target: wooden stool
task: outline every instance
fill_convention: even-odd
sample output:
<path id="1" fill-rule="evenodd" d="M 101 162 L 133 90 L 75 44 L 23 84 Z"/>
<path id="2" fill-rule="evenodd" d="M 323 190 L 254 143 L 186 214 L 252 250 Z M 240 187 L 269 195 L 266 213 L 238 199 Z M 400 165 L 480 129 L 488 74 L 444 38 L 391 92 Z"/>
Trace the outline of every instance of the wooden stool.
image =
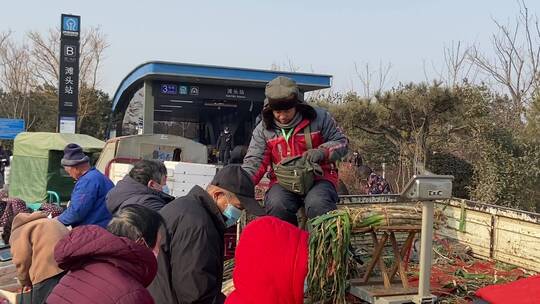
<path id="1" fill-rule="evenodd" d="M 388 289 L 391 288 L 391 282 L 398 270 L 403 288 L 409 288 L 409 284 L 407 279 L 406 272 L 405 256 L 411 248 L 415 235 L 421 231 L 420 226 L 382 226 L 380 227 L 355 230 L 354 232 L 370 233 L 372 237 L 374 247 L 371 260 L 363 277 L 360 283 L 367 284 L 377 263 L 382 275 L 384 287 Z M 395 260 L 388 272 L 383 260 L 382 255 L 384 247 L 388 240 L 390 240 Z M 395 235 L 396 232 L 408 232 L 408 235 L 402 247 L 400 249 L 397 243 Z M 382 232 L 382 237 L 378 240 L 377 232 Z"/>

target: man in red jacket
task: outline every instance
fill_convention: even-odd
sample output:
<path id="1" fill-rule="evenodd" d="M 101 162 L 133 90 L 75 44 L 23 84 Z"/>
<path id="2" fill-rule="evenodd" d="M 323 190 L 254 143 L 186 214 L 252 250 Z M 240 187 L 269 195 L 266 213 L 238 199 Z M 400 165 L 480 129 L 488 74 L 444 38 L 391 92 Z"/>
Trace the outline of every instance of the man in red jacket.
<path id="1" fill-rule="evenodd" d="M 265 196 L 265 203 L 267 214 L 275 216 L 296 225 L 297 221 L 296 212 L 304 204 L 308 218 L 313 218 L 335 209 L 338 198 L 337 190 L 338 174 L 335 162 L 347 154 L 348 146 L 348 140 L 329 113 L 321 108 L 315 108 L 305 103 L 295 81 L 286 77 L 279 76 L 267 84 L 265 91 L 266 99 L 262 113 L 263 119 L 254 130 L 247 154 L 244 159 L 244 169 L 251 174 L 254 184 L 258 184 L 265 173 L 269 173 L 270 187 Z M 304 155 L 309 161 L 320 164 L 323 170 L 323 175 L 316 178 L 313 186 L 304 197 L 289 191 L 277 183 L 273 169 L 283 158 Z M 308 149 L 304 131 L 309 126 L 312 148 Z"/>

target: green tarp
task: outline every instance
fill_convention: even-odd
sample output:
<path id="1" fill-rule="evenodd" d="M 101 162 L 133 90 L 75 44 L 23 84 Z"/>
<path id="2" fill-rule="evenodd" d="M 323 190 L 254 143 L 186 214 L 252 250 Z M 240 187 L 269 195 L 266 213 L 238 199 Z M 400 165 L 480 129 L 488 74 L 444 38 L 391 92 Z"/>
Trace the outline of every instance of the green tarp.
<path id="1" fill-rule="evenodd" d="M 11 164 L 10 176 L 9 193 L 10 197 L 18 197 L 29 203 L 45 200 L 47 191 L 54 191 L 58 193 L 62 201 L 68 201 L 75 182 L 65 173 L 60 163 L 63 154 L 63 150 L 66 145 L 70 143 L 78 143 L 89 156 L 93 153 L 100 152 L 106 143 L 88 135 L 80 134 L 67 134 L 40 132 L 26 132 L 18 134 L 14 141 L 13 160 Z"/>

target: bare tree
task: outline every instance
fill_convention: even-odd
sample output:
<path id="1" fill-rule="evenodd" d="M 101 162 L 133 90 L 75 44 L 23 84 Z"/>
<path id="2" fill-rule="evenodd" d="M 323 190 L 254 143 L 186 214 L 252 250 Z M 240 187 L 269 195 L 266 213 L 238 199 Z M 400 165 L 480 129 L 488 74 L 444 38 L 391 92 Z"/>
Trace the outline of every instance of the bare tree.
<path id="1" fill-rule="evenodd" d="M 58 29 L 50 29 L 46 36 L 37 31 L 30 31 L 27 35 L 31 43 L 32 63 L 36 77 L 42 81 L 42 83 L 54 87 L 58 86 L 59 70 L 60 34 Z M 82 33 L 80 45 L 80 74 L 79 78 L 80 86 L 94 89 L 99 83 L 99 70 L 104 57 L 104 52 L 109 45 L 104 34 L 99 27 L 93 27 Z"/>
<path id="2" fill-rule="evenodd" d="M 270 69 L 275 71 L 279 71 L 296 72 L 300 71 L 301 67 L 297 65 L 289 58 L 288 57 L 286 62 L 280 63 L 275 61 L 271 64 Z"/>
<path id="3" fill-rule="evenodd" d="M 5 93 L 0 101 L 0 115 L 4 117 L 13 118 L 21 118 L 25 119 L 28 128 L 32 125 L 35 120 L 35 116 L 32 116 L 30 110 L 30 95 L 31 90 L 36 84 L 30 64 L 30 52 L 28 46 L 24 44 L 18 44 L 12 38 L 10 32 L 0 35 L 0 84 Z"/>
<path id="4" fill-rule="evenodd" d="M 442 65 L 431 61 L 429 67 L 426 60 L 423 60 L 423 71 L 426 83 L 433 82 L 445 84 L 448 87 L 454 87 L 462 82 L 475 83 L 479 72 L 478 67 L 469 60 L 470 52 L 470 47 L 464 46 L 461 41 L 451 41 L 449 45 L 444 45 L 443 50 L 443 60 Z M 433 77 L 433 73 L 435 73 L 435 77 Z"/>
<path id="5" fill-rule="evenodd" d="M 492 35 L 491 45 L 495 54 L 493 58 L 490 58 L 480 51 L 477 45 L 472 47 L 468 59 L 475 65 L 493 81 L 504 88 L 512 99 L 512 106 L 515 116 L 516 122 L 520 121 L 535 89 L 539 89 L 540 57 L 540 30 L 538 16 L 531 16 L 527 7 L 523 1 L 519 3 L 519 13 L 514 23 L 505 25 L 496 20 L 493 20 L 498 31 Z"/>
<path id="6" fill-rule="evenodd" d="M 370 70 L 370 67 L 368 63 L 365 63 L 360 71 L 360 69 L 356 62 L 354 65 L 356 74 L 360 81 L 363 89 L 363 96 L 367 98 L 371 98 L 385 88 L 388 80 L 389 73 L 392 67 L 392 63 L 383 64 L 381 60 L 378 69 Z"/>
<path id="7" fill-rule="evenodd" d="M 475 82 L 478 72 L 477 67 L 468 60 L 470 49 L 469 47 L 463 47 L 461 41 L 452 41 L 449 46 L 445 46 L 443 51 L 444 55 L 444 62 L 445 76 L 440 79 L 445 82 L 447 86 L 451 87 L 455 86 L 462 81 Z"/>
<path id="8" fill-rule="evenodd" d="M 86 92 L 90 92 L 96 89 L 99 84 L 99 71 L 104 58 L 104 53 L 109 45 L 104 34 L 99 27 L 92 27 L 81 34 L 80 46 L 79 97 L 78 124 L 91 115 L 95 110 L 94 98 L 87 96 Z M 31 47 L 33 72 L 43 85 L 47 85 L 51 87 L 57 87 L 59 82 L 59 68 L 60 34 L 58 29 L 50 29 L 46 36 L 38 32 L 34 31 L 29 32 L 27 36 L 31 43 Z"/>
<path id="9" fill-rule="evenodd" d="M 32 59 L 31 64 L 33 68 L 32 70 L 35 76 L 40 82 L 42 84 L 53 88 L 58 86 L 59 72 L 60 35 L 59 31 L 54 29 L 49 29 L 46 36 L 36 31 L 31 31 L 26 34 L 32 46 L 31 51 Z"/>
<path id="10" fill-rule="evenodd" d="M 6 42 L 11 33 L 9 30 L 7 33 L 0 33 L 0 48 L 2 48 L 2 45 L 3 47 L 5 40 Z"/>
<path id="11" fill-rule="evenodd" d="M 98 72 L 101 67 L 102 62 L 104 58 L 104 51 L 109 47 L 109 43 L 107 42 L 106 37 L 99 27 L 92 28 L 82 36 L 81 44 L 80 65 L 80 79 L 81 85 L 94 89 L 99 85 L 99 74 Z"/>

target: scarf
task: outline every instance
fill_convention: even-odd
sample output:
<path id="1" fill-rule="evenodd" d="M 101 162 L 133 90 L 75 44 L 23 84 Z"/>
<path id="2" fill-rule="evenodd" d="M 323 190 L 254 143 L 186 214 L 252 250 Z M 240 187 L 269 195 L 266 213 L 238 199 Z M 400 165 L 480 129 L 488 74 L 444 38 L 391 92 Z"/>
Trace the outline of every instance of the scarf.
<path id="1" fill-rule="evenodd" d="M 285 124 L 283 124 L 274 119 L 274 124 L 278 127 L 282 129 L 290 129 L 295 127 L 301 122 L 303 118 L 301 114 L 297 111 L 297 112 L 294 117 L 289 123 Z"/>

